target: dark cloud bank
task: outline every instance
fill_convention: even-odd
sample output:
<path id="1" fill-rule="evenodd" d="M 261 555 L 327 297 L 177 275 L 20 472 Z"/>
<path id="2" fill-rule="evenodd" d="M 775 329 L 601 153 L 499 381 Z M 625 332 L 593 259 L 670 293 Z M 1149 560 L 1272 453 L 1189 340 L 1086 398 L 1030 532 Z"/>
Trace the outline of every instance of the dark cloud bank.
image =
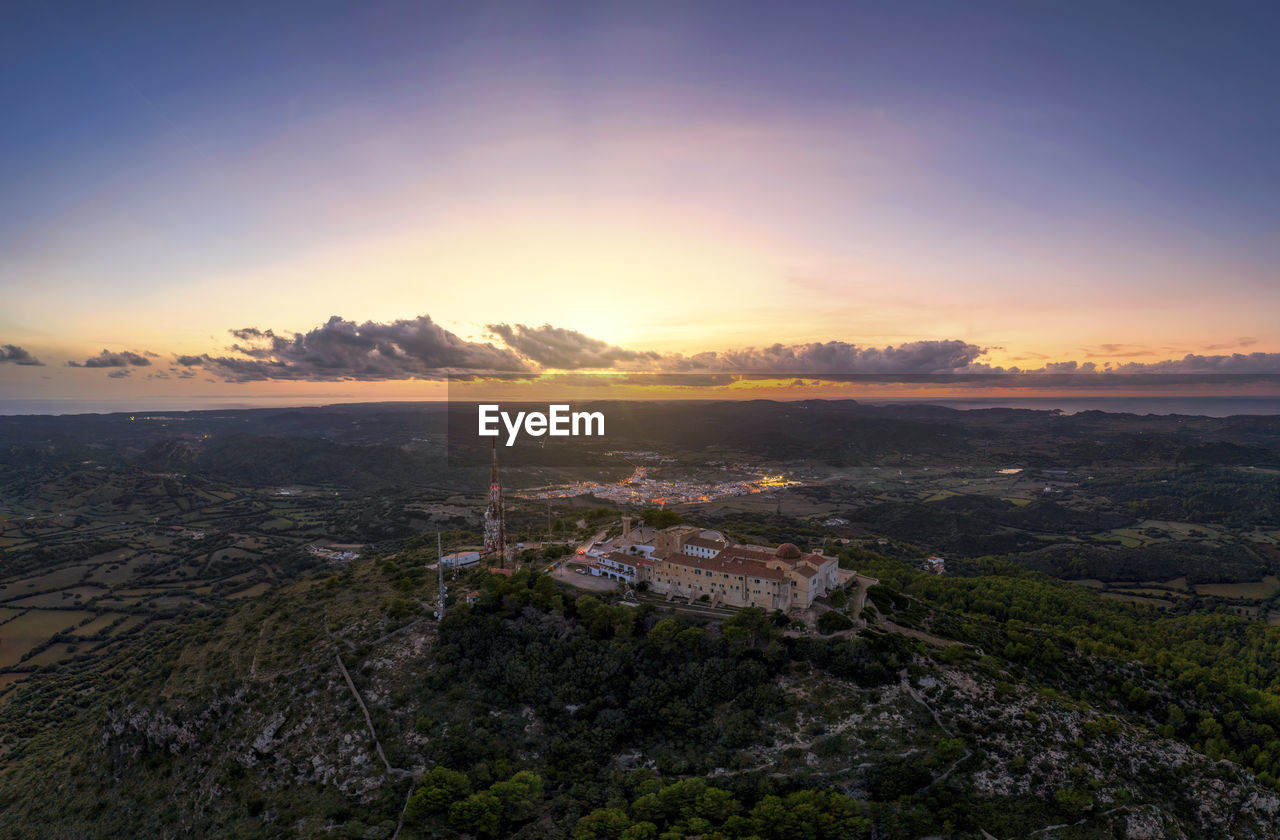
<path id="1" fill-rule="evenodd" d="M 1093 362 L 1048 362 L 1037 368 L 999 367 L 980 362 L 988 348 L 958 340 L 927 340 L 882 347 L 866 347 L 842 341 L 782 344 L 688 355 L 627 349 L 564 327 L 501 323 L 487 325 L 494 342 L 465 340 L 425 316 L 386 323 L 349 321 L 337 316 L 303 334 L 248 327 L 229 331 L 234 341 L 223 354 L 177 355 L 168 370 L 180 378 L 189 378 L 200 370 L 226 381 L 440 380 L 454 375 L 589 371 L 602 370 L 655 374 L 768 375 L 838 379 L 856 377 L 901 377 L 905 380 L 968 377 L 1006 377 L 1029 382 L 1054 376 L 1093 379 L 1123 375 L 1280 375 L 1280 354 L 1259 352 L 1224 355 L 1195 355 L 1151 363 L 1130 362 L 1101 367 Z M 123 377 L 130 368 L 149 366 L 155 354 L 104 350 L 98 355 L 69 366 L 116 369 L 112 376 Z M 0 361 L 40 364 L 21 348 L 0 344 Z"/>
<path id="2" fill-rule="evenodd" d="M 0 344 L 0 363 L 11 363 L 22 366 L 43 366 L 44 363 L 37 358 L 33 356 L 24 348 L 16 345 L 8 344 Z"/>
<path id="3" fill-rule="evenodd" d="M 334 316 L 324 324 L 306 333 L 281 334 L 252 327 L 230 331 L 238 341 L 228 349 L 237 355 L 177 356 L 177 364 L 188 367 L 198 366 L 229 381 L 242 382 L 271 379 L 328 381 L 344 379 L 366 380 L 441 379 L 452 373 L 483 371 L 513 372 L 530 370 L 526 362 L 513 351 L 485 343 L 466 341 L 423 316 L 386 323 L 367 322 L 360 324 Z"/>
<path id="4" fill-rule="evenodd" d="M 118 368 L 143 367 L 152 365 L 149 357 L 155 357 L 156 354 L 148 352 L 142 354 L 131 351 L 109 351 L 105 349 L 96 356 L 88 358 L 84 362 L 68 361 L 67 365 L 72 367 L 95 368 Z M 121 378 L 117 374 L 115 378 Z"/>

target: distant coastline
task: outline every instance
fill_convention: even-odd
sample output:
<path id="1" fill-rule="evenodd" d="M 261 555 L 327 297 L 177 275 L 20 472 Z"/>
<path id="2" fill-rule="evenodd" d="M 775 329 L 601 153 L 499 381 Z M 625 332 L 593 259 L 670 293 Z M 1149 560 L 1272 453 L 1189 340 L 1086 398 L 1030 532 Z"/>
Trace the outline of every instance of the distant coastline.
<path id="1" fill-rule="evenodd" d="M 1235 415 L 1280 415 L 1280 397 L 1246 396 L 1216 397 L 1173 397 L 1161 396 L 1139 397 L 1089 397 L 1046 396 L 1013 398 L 962 398 L 906 400 L 868 400 L 866 404 L 877 405 L 904 404 L 937 405 L 962 410 L 1005 408 L 1040 410 L 1060 410 L 1067 415 L 1088 411 L 1115 413 L 1225 417 Z"/>
<path id="2" fill-rule="evenodd" d="M 930 399 L 876 399 L 858 400 L 863 404 L 880 406 L 897 404 L 934 405 L 961 410 L 1004 408 L 1050 411 L 1058 410 L 1066 414 L 1094 411 L 1113 413 L 1223 417 L 1235 415 L 1280 415 L 1280 397 L 1260 396 L 1200 397 L 1137 396 L 1106 397 L 1041 396 L 1037 397 L 981 397 Z M 426 400 L 363 400 L 339 396 L 318 397 L 307 399 L 289 396 L 229 399 L 229 397 L 153 397 L 131 400 L 15 399 L 0 398 L 0 416 L 101 414 L 174 411 L 277 409 L 385 402 L 430 402 Z"/>

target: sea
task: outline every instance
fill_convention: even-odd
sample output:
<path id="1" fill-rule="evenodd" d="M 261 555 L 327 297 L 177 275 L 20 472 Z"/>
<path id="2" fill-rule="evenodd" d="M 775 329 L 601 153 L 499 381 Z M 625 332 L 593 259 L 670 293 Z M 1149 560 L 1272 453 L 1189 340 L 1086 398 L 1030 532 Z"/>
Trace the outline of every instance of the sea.
<path id="1" fill-rule="evenodd" d="M 1148 396 L 1097 397 L 1044 396 L 1015 398 L 979 398 L 925 399 L 914 401 L 920 404 L 938 405 L 960 410 L 1002 408 L 1041 410 L 1056 410 L 1066 414 L 1095 411 L 1141 415 L 1177 415 L 1219 417 L 1242 415 L 1280 415 L 1280 397 L 1258 396 L 1203 397 L 1191 396 Z M 903 400 L 891 401 L 900 404 L 909 401 Z M 870 404 L 888 404 L 879 401 Z"/>
<path id="2" fill-rule="evenodd" d="M 56 415 L 176 412 L 185 411 L 284 408 L 359 402 L 353 399 L 336 399 L 332 397 L 318 397 L 310 400 L 293 396 L 241 398 L 215 397 L 176 397 L 149 396 L 127 399 L 88 400 L 84 399 L 60 399 L 0 398 L 0 415 Z"/>

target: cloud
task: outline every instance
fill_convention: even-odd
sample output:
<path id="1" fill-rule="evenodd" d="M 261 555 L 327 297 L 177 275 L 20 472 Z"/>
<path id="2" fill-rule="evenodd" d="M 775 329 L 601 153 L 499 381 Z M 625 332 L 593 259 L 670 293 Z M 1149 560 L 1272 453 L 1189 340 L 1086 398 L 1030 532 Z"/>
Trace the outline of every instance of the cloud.
<path id="1" fill-rule="evenodd" d="M 108 373 L 107 376 L 110 378 L 119 379 L 128 377 L 132 374 L 132 370 L 128 368 L 123 368 Z"/>
<path id="2" fill-rule="evenodd" d="M 87 359 L 83 362 L 68 361 L 67 365 L 73 367 L 96 368 L 126 368 L 132 366 L 150 366 L 151 362 L 147 355 L 155 355 L 149 353 L 145 355 L 130 351 L 111 352 L 105 349 L 98 355 Z"/>
<path id="3" fill-rule="evenodd" d="M 691 356 L 664 357 L 662 367 L 677 370 L 726 371 L 753 373 L 861 375 L 866 374 L 934 374 L 962 372 L 971 368 L 986 351 L 977 345 L 958 340 L 928 340 L 902 343 L 881 348 L 859 346 L 842 341 L 817 342 L 794 345 L 775 344 L 762 348 L 702 353 Z"/>
<path id="4" fill-rule="evenodd" d="M 385 380 L 440 379 L 455 371 L 527 371 L 529 366 L 514 352 L 486 343 L 466 341 L 424 316 L 385 323 L 369 322 L 358 324 L 333 315 L 326 323 L 305 333 L 283 334 L 251 327 L 229 331 L 239 341 L 229 349 L 237 355 L 211 356 L 176 356 L 176 363 L 189 368 L 198 365 L 225 380 L 239 382 L 262 380 Z"/>
<path id="5" fill-rule="evenodd" d="M 1212 351 L 1215 350 L 1224 350 L 1248 347 L 1257 343 L 1258 339 L 1248 336 L 1237 337 L 1233 342 L 1205 345 L 1203 349 Z"/>
<path id="6" fill-rule="evenodd" d="M 1113 372 L 1130 374 L 1147 373 L 1172 374 L 1280 374 L 1280 353 L 1253 352 L 1247 354 L 1215 355 L 1211 356 L 1188 354 L 1181 359 L 1144 363 L 1125 363 L 1110 368 Z"/>
<path id="7" fill-rule="evenodd" d="M 529 327 L 523 324 L 490 324 L 487 328 L 514 351 L 540 366 L 560 370 L 577 370 L 587 368 L 613 368 L 621 362 L 646 367 L 662 358 L 657 352 L 628 350 L 588 336 L 576 331 L 545 324 L 539 327 Z"/>
<path id="8" fill-rule="evenodd" d="M 625 348 L 565 327 L 499 323 L 486 325 L 496 342 L 464 340 L 424 315 L 411 319 L 359 323 L 336 316 L 301 334 L 251 326 L 228 330 L 234 342 L 223 353 L 177 354 L 153 378 L 194 378 L 199 374 L 228 381 L 440 380 L 449 377 L 501 378 L 560 372 L 559 377 L 579 377 L 588 385 L 600 370 L 615 376 L 634 373 L 639 383 L 659 385 L 668 377 L 673 385 L 727 386 L 739 379 L 795 378 L 800 382 L 872 379 L 907 382 L 999 382 L 1012 386 L 1044 386 L 1051 380 L 1065 387 L 1075 384 L 1116 384 L 1123 374 L 1160 378 L 1170 374 L 1216 377 L 1226 374 L 1280 376 L 1280 353 L 1189 354 L 1156 362 L 1090 361 L 1094 350 L 1104 350 L 1113 356 L 1138 355 L 1138 346 L 1115 343 L 1084 349 L 1082 360 L 1052 361 L 1042 353 L 1027 352 L 1016 359 L 1039 367 L 1001 367 L 980 361 L 992 348 L 956 339 L 908 341 L 876 348 L 839 340 L 703 351 L 687 355 Z M 82 362 L 68 362 L 73 367 L 113 368 L 121 379 L 129 370 L 150 365 L 155 354 L 105 351 Z M 37 364 L 22 348 L 0 344 L 0 361 Z M 1234 346 L 1247 347 L 1256 340 L 1241 336 Z"/>
<path id="9" fill-rule="evenodd" d="M 42 366 L 45 364 L 37 358 L 33 356 L 24 348 L 16 345 L 8 344 L 0 344 L 0 364 L 5 363 L 13 363 L 20 366 Z"/>
<path id="10" fill-rule="evenodd" d="M 1045 363 L 1042 368 L 1034 372 L 1040 372 L 1050 374 L 1064 374 L 1083 373 L 1085 374 L 1097 372 L 1097 367 L 1095 363 L 1091 361 L 1083 363 L 1079 363 L 1073 360 L 1061 362 L 1053 362 Z"/>
<path id="11" fill-rule="evenodd" d="M 1153 354 L 1152 350 L 1142 345 L 1135 345 L 1115 343 L 1103 343 L 1094 348 L 1079 348 L 1090 358 L 1113 358 L 1149 356 Z"/>
<path id="12" fill-rule="evenodd" d="M 247 328 L 233 329 L 228 332 L 241 341 L 253 343 L 269 343 L 274 341 L 277 337 L 273 330 L 262 330 L 251 327 Z"/>
<path id="13" fill-rule="evenodd" d="M 987 351 L 983 347 L 957 340 L 907 342 L 881 348 L 860 346 L 841 341 L 818 342 L 790 345 L 778 343 L 765 347 L 723 351 L 710 351 L 689 355 L 628 350 L 575 331 L 546 325 L 534 328 L 523 325 L 492 324 L 487 327 L 509 347 L 534 363 L 548 369 L 565 370 L 624 368 L 634 370 L 801 374 L 942 373 L 966 369 Z"/>
<path id="14" fill-rule="evenodd" d="M 774 373 L 786 375 L 943 374 L 969 370 L 986 351 L 977 345 L 957 340 L 907 342 L 884 347 L 861 347 L 841 340 L 706 352 L 689 355 L 623 348 L 570 329 L 544 324 L 535 328 L 524 324 L 489 324 L 488 329 L 504 346 L 465 340 L 424 316 L 385 323 L 348 321 L 336 315 L 307 333 L 290 333 L 251 326 L 228 330 L 234 341 L 227 354 L 175 355 L 174 369 L 200 369 L 228 381 L 287 380 L 371 380 L 439 379 L 452 375 L 598 370 L 619 370 L 685 374 Z"/>
<path id="15" fill-rule="evenodd" d="M 928 374 L 954 372 L 968 368 L 987 351 L 976 345 L 957 340 L 907 342 L 880 348 L 859 346 L 839 340 L 791 345 L 776 343 L 767 347 L 705 352 L 689 355 L 638 351 L 619 347 L 576 331 L 545 325 L 535 328 L 524 325 L 490 324 L 488 329 L 514 351 L 543 368 L 570 371 L 588 369 L 656 370 L 678 372 L 719 372 L 793 374 Z"/>

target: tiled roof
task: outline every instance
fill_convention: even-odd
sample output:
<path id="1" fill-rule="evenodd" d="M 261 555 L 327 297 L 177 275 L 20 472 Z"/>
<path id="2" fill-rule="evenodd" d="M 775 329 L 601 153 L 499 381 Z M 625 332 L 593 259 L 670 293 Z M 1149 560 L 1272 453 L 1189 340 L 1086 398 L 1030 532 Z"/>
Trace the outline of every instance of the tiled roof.
<path id="1" fill-rule="evenodd" d="M 667 563 L 711 571 L 775 580 L 785 579 L 785 573 L 782 569 L 771 568 L 759 561 L 735 557 L 725 557 L 723 553 L 713 558 L 696 557 L 683 554 L 672 554 L 665 559 Z"/>
<path id="2" fill-rule="evenodd" d="M 764 552 L 739 546 L 731 546 L 724 549 L 718 557 L 738 559 L 748 562 L 763 563 L 778 559 L 774 554 L 768 552 Z"/>
<path id="3" fill-rule="evenodd" d="M 657 560 L 714 572 L 723 572 L 773 580 L 786 580 L 791 570 L 806 578 L 812 578 L 818 575 L 824 565 L 836 563 L 836 558 L 813 554 L 805 554 L 797 558 L 779 558 L 775 551 L 760 546 L 728 545 L 700 537 L 686 540 L 686 545 L 720 548 L 721 552 L 713 558 L 698 557 L 682 553 L 677 553 Z"/>

